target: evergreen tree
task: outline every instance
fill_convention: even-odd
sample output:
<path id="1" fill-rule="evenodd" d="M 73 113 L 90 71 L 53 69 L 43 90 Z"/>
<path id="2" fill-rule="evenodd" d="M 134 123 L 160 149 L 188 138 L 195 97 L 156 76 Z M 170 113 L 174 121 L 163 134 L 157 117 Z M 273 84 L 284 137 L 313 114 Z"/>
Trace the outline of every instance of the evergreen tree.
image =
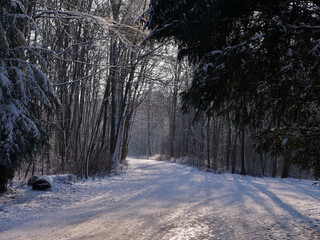
<path id="1" fill-rule="evenodd" d="M 225 115 L 231 113 L 232 121 L 241 129 L 246 129 L 254 132 L 258 151 L 270 152 L 276 156 L 281 156 L 285 158 L 285 166 L 289 167 L 293 160 L 305 168 L 313 167 L 317 176 L 320 174 L 320 123 L 319 112 L 320 103 L 319 90 L 320 8 L 319 1 L 257 1 L 223 0 L 211 1 L 203 0 L 199 1 L 191 0 L 178 1 L 166 0 L 151 0 L 148 12 L 148 19 L 145 26 L 151 30 L 150 38 L 160 40 L 175 38 L 180 48 L 179 57 L 188 57 L 197 67 L 191 88 L 183 93 L 184 109 L 192 107 L 210 114 L 214 112 Z M 288 171 L 283 171 L 285 178 Z"/>
<path id="2" fill-rule="evenodd" d="M 45 65 L 36 48 L 29 47 L 25 38 L 30 32 L 31 27 L 35 27 L 31 17 L 27 15 L 24 6 L 20 0 L 1 0 L 0 3 L 0 111 L 0 192 L 5 192 L 7 189 L 7 183 L 10 178 L 13 178 L 15 169 L 24 161 L 32 161 L 34 154 L 38 152 L 43 145 L 47 144 L 47 136 L 42 119 L 44 112 L 49 113 L 58 102 L 55 97 L 53 89 L 50 82 L 41 70 Z"/>

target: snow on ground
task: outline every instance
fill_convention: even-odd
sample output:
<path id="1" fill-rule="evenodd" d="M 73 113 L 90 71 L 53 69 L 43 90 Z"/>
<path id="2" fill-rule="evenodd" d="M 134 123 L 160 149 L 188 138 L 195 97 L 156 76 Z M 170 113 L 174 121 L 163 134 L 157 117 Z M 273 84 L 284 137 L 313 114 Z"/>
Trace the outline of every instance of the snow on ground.
<path id="1" fill-rule="evenodd" d="M 62 240 L 67 239 L 173 239 L 300 239 L 320 239 L 320 188 L 310 186 L 312 181 L 289 179 L 258 178 L 236 175 L 207 173 L 188 166 L 159 161 L 138 159 L 129 159 L 129 170 L 124 174 L 108 178 L 77 182 L 73 185 L 59 184 L 49 191 L 33 191 L 29 188 L 19 188 L 15 198 L 5 197 L 0 197 L 0 239 L 33 239 L 58 239 Z"/>

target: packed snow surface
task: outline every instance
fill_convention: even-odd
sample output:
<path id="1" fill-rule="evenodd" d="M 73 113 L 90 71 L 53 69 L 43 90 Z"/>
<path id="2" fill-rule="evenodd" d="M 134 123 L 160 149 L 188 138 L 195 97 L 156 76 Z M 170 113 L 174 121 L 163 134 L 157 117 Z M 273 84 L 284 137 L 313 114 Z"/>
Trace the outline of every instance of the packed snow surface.
<path id="1" fill-rule="evenodd" d="M 237 175 L 207 173 L 188 166 L 159 161 L 139 159 L 128 159 L 129 167 L 126 173 L 112 177 L 79 181 L 72 185 L 64 184 L 56 184 L 50 191 L 32 191 L 30 187 L 18 188 L 18 194 L 12 196 L 0 197 L 0 239 L 25 239 L 43 239 L 47 240 L 60 239 L 124 239 L 157 239 L 283 239 L 320 239 L 320 188 L 311 186 L 313 181 L 290 179 L 257 178 Z"/>

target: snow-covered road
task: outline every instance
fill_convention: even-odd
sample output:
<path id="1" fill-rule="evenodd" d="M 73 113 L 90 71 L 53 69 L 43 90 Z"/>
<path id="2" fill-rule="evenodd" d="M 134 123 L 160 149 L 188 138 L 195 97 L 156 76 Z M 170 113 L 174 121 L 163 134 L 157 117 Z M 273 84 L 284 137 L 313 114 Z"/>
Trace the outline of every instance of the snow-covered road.
<path id="1" fill-rule="evenodd" d="M 301 181 L 293 179 L 285 179 L 257 178 L 226 174 L 220 175 L 202 172 L 190 167 L 161 161 L 134 159 L 129 159 L 129 168 L 126 173 L 116 177 L 77 183 L 70 186 L 60 186 L 46 192 L 35 192 L 28 189 L 20 189 L 20 198 L 0 203 L 0 240 L 37 239 L 52 240 L 61 239 L 121 239 L 125 240 L 160 239 L 299 239 L 320 239 L 320 189 L 311 186 L 312 181 Z"/>

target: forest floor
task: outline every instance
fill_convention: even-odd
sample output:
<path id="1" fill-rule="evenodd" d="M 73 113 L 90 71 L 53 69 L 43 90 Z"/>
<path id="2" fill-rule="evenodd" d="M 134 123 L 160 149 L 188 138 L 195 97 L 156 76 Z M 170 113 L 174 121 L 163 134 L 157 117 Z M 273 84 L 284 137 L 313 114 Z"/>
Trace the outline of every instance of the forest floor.
<path id="1" fill-rule="evenodd" d="M 79 181 L 71 185 L 63 184 L 55 185 L 50 191 L 33 191 L 27 187 L 17 188 L 17 194 L 0 197 L 0 239 L 7 240 L 32 239 L 59 240 L 70 239 L 121 239 L 125 240 L 160 239 L 267 239 L 320 239 L 320 188 L 311 186 L 313 181 L 290 179 L 255 178 L 247 176 L 207 173 L 188 166 L 161 161 L 138 159 L 128 159 L 129 167 L 126 173 L 102 179 L 93 179 L 86 181 Z"/>

